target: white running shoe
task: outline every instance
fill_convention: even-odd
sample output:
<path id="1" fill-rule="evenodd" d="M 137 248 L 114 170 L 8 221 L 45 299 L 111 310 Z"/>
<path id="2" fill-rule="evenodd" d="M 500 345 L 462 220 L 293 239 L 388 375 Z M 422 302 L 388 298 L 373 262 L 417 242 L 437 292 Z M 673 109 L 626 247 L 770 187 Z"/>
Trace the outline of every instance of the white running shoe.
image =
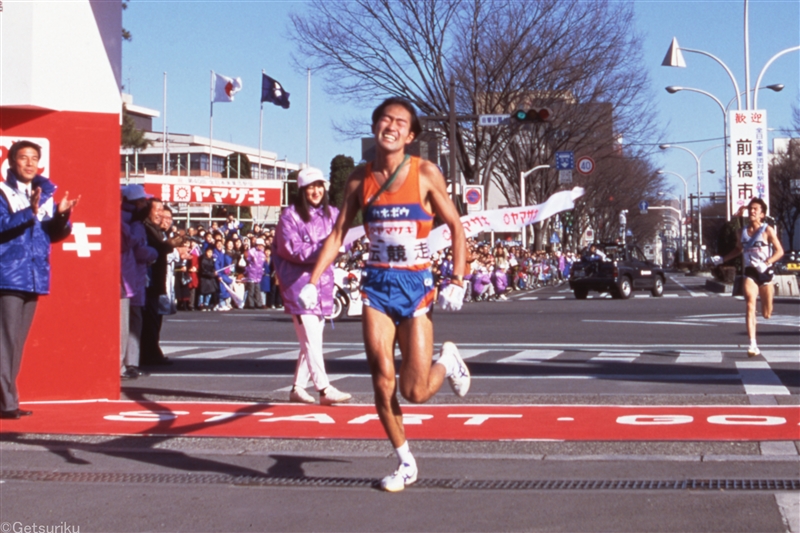
<path id="1" fill-rule="evenodd" d="M 320 404 L 323 405 L 334 405 L 333 404 L 346 402 L 352 398 L 351 394 L 340 391 L 331 385 L 329 385 L 324 391 L 320 393 Z"/>
<path id="2" fill-rule="evenodd" d="M 298 387 L 294 386 L 291 391 L 289 396 L 290 402 L 312 404 L 316 403 L 315 398 L 311 395 L 303 388 Z"/>
<path id="3" fill-rule="evenodd" d="M 443 363 L 448 370 L 446 376 L 453 391 L 458 397 L 464 397 L 467 393 L 470 387 L 471 381 L 471 375 L 466 365 L 461 357 L 455 344 L 449 341 L 443 343 L 439 361 L 445 358 L 453 357 L 453 360 Z"/>
<path id="4" fill-rule="evenodd" d="M 756 343 L 751 343 L 748 349 L 747 354 L 749 357 L 756 357 L 760 355 L 761 355 L 761 353 Z"/>
<path id="5" fill-rule="evenodd" d="M 394 473 L 383 478 L 381 482 L 381 489 L 388 492 L 397 492 L 401 491 L 407 486 L 412 484 L 417 481 L 418 471 L 416 465 L 410 465 L 407 463 L 402 463 Z"/>

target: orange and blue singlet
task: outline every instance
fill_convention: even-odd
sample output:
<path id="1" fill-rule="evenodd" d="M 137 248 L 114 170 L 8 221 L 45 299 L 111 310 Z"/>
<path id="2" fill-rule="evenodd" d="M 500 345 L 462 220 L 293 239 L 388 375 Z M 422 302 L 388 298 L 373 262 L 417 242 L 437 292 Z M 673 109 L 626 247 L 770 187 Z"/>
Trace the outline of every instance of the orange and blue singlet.
<path id="1" fill-rule="evenodd" d="M 396 192 L 384 191 L 364 213 L 364 229 L 370 242 L 362 282 L 362 296 L 364 304 L 385 314 L 398 323 L 400 319 L 425 314 L 430 309 L 435 293 L 431 270 L 431 256 L 428 245 L 428 237 L 433 225 L 434 215 L 427 211 L 422 203 L 419 176 L 420 158 L 412 157 L 409 162 L 410 167 L 405 182 Z M 363 187 L 362 205 L 366 205 L 380 188 L 372 172 L 372 162 L 366 166 Z"/>

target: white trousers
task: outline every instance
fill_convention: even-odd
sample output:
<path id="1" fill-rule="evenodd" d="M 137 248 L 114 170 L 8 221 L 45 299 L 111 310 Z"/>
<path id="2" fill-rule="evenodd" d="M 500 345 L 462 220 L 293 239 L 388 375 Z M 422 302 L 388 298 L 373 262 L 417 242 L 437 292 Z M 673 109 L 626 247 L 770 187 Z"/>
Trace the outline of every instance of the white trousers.
<path id="1" fill-rule="evenodd" d="M 293 322 L 300 346 L 300 351 L 295 373 L 294 386 L 305 389 L 310 378 L 317 391 L 322 391 L 330 385 L 324 365 L 323 352 L 322 348 L 323 342 L 324 318 L 316 315 L 292 315 Z"/>

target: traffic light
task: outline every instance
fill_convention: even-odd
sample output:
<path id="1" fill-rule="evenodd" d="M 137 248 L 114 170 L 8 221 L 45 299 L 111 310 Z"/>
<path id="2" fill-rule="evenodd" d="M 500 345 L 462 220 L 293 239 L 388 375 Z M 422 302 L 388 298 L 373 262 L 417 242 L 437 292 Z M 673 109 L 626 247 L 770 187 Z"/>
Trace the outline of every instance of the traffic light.
<path id="1" fill-rule="evenodd" d="M 549 122 L 552 117 L 552 111 L 546 107 L 534 108 L 525 110 L 520 108 L 511 115 L 515 121 L 523 123 L 536 123 Z"/>

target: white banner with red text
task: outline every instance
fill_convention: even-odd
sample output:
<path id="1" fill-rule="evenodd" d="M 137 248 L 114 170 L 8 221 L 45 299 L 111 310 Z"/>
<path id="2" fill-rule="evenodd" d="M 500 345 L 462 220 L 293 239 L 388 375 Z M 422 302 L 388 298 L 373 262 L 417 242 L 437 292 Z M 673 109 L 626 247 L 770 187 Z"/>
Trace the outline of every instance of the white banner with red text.
<path id="1" fill-rule="evenodd" d="M 492 210 L 462 216 L 461 220 L 467 238 L 485 232 L 507 232 L 516 231 L 523 227 L 545 220 L 560 212 L 573 209 L 575 200 L 584 194 L 584 188 L 576 187 L 571 190 L 558 192 L 541 204 Z M 452 241 L 449 228 L 444 224 L 432 230 L 428 238 L 429 253 L 434 253 L 450 246 Z M 343 244 L 345 247 L 366 234 L 362 225 L 349 229 Z"/>

